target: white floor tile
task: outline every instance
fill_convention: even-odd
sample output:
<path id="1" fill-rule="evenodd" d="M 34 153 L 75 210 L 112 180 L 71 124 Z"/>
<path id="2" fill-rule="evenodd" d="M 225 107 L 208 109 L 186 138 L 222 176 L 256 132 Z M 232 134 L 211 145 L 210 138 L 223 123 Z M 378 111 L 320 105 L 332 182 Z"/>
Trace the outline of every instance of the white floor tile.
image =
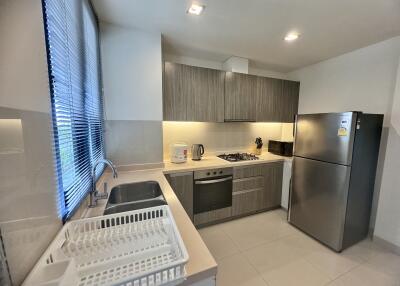
<path id="1" fill-rule="evenodd" d="M 218 263 L 217 286 L 243 286 L 284 286 L 288 285 L 305 286 L 317 286 L 321 285 L 340 286 L 400 286 L 400 256 L 395 255 L 368 239 L 361 242 L 341 253 L 337 253 L 290 225 L 286 220 L 286 212 L 282 210 L 275 210 L 216 225 L 199 230 L 203 239 Z"/>
<path id="2" fill-rule="evenodd" d="M 320 271 L 328 276 L 329 278 L 334 279 L 353 269 L 365 261 L 357 256 L 336 253 L 333 251 L 327 249 L 327 250 L 313 252 L 304 257 L 306 261 L 307 261 Z"/>
<path id="3" fill-rule="evenodd" d="M 240 254 L 235 254 L 237 255 L 230 256 L 220 260 L 218 263 L 217 286 L 268 286 L 266 283 L 253 267 L 251 266 L 244 256 Z"/>
<path id="4" fill-rule="evenodd" d="M 382 272 L 367 265 L 362 265 L 357 267 L 351 271 L 340 277 L 332 282 L 329 286 L 400 286 L 399 280 L 392 276 L 386 274 Z"/>
<path id="5" fill-rule="evenodd" d="M 325 285 L 331 281 L 327 276 L 315 269 L 312 265 L 308 263 L 304 260 L 298 260 L 291 263 L 285 265 L 279 268 L 277 268 L 265 274 L 263 274 L 263 278 L 267 281 L 268 285 L 273 286 L 321 286 Z"/>
<path id="6" fill-rule="evenodd" d="M 256 268 L 259 273 L 264 274 L 276 268 L 279 268 L 286 265 L 296 261 L 302 258 L 304 254 L 296 248 L 282 242 L 279 240 L 274 242 L 264 244 L 251 249 L 244 252 L 243 253 L 248 259 L 252 265 Z"/>
<path id="7" fill-rule="evenodd" d="M 222 258 L 235 254 L 239 253 L 239 249 L 227 235 L 222 231 L 220 227 L 216 226 L 209 227 L 202 229 L 200 229 L 199 232 L 205 243 L 210 251 L 217 262 Z"/>

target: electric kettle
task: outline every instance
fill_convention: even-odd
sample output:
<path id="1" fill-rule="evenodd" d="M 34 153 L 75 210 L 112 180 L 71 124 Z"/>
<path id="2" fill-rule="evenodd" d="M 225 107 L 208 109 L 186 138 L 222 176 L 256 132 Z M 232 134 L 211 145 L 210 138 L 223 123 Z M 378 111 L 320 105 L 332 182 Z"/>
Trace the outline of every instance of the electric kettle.
<path id="1" fill-rule="evenodd" d="M 199 161 L 204 153 L 204 146 L 201 144 L 193 144 L 191 150 L 192 156 L 192 160 Z"/>

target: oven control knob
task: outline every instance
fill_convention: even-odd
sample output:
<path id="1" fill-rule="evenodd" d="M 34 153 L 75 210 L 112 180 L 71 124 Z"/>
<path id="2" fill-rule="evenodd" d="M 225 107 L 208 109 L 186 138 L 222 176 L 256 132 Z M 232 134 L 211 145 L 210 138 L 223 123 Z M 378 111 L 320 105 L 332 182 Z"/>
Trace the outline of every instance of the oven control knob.
<path id="1" fill-rule="evenodd" d="M 213 174 L 216 175 L 218 173 L 214 171 Z"/>
<path id="2" fill-rule="evenodd" d="M 207 172 L 206 175 L 209 176 L 210 174 L 210 172 Z"/>
<path id="3" fill-rule="evenodd" d="M 220 172 L 219 170 L 219 174 L 222 174 L 223 173 L 222 169 Z"/>

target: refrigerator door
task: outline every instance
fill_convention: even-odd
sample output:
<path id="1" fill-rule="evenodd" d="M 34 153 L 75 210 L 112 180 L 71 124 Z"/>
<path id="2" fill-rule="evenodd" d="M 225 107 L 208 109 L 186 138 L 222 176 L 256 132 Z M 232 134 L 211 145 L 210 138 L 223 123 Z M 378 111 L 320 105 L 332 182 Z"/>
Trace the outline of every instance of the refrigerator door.
<path id="1" fill-rule="evenodd" d="M 357 113 L 349 112 L 345 113 L 336 113 L 316 114 L 298 115 L 296 123 L 294 154 L 296 156 L 345 165 L 351 165 L 352 151 L 357 117 Z"/>
<path id="2" fill-rule="evenodd" d="M 297 157 L 294 157 L 293 161 L 292 178 L 292 183 L 288 218 L 289 222 L 308 234 L 337 251 L 341 251 L 344 227 L 350 172 L 351 167 L 343 165 L 329 163 Z"/>

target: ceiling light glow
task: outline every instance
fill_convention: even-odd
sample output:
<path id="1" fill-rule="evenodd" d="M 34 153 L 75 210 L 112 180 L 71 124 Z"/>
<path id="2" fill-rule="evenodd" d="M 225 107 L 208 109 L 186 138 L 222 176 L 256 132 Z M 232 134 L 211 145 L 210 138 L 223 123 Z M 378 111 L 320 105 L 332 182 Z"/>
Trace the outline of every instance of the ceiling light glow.
<path id="1" fill-rule="evenodd" d="M 285 36 L 284 40 L 290 42 L 298 39 L 299 38 L 299 34 L 297 33 L 289 33 Z"/>
<path id="2" fill-rule="evenodd" d="M 195 15 L 200 15 L 203 11 L 205 7 L 204 5 L 201 5 L 193 3 L 187 11 L 187 13 Z"/>

